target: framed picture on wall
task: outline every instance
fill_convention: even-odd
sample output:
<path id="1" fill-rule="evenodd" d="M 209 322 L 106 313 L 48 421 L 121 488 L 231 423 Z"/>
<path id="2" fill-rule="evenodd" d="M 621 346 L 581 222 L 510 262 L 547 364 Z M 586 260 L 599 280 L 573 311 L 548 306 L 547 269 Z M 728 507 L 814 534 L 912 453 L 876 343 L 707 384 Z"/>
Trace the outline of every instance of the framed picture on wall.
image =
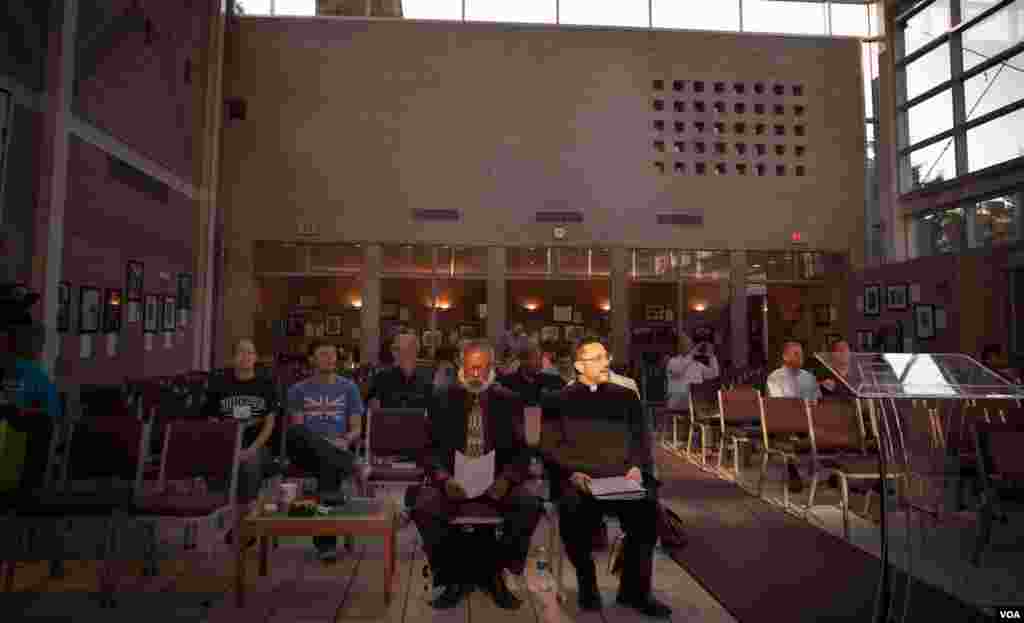
<path id="1" fill-rule="evenodd" d="M 881 300 L 881 286 L 877 284 L 865 285 L 864 296 L 864 316 L 878 316 L 880 312 Z"/>
<path id="2" fill-rule="evenodd" d="M 340 336 L 342 333 L 342 316 L 339 314 L 326 314 L 326 321 L 325 334 L 328 336 Z"/>
<path id="3" fill-rule="evenodd" d="M 541 342 L 556 342 L 560 341 L 560 332 L 558 326 L 546 326 L 541 329 Z"/>
<path id="4" fill-rule="evenodd" d="M 189 273 L 180 273 L 177 277 L 177 309 L 182 310 L 192 310 L 192 298 L 193 288 L 192 275 Z"/>
<path id="5" fill-rule="evenodd" d="M 583 315 L 581 311 L 574 311 L 573 316 L 573 323 L 578 324 L 582 324 L 583 322 Z"/>
<path id="6" fill-rule="evenodd" d="M 565 327 L 565 337 L 567 342 L 573 343 L 583 337 L 584 331 L 584 327 L 581 325 L 571 325 Z"/>
<path id="7" fill-rule="evenodd" d="M 481 303 L 477 305 L 477 315 L 478 319 L 483 320 L 487 318 L 487 303 Z"/>
<path id="8" fill-rule="evenodd" d="M 80 288 L 80 295 L 78 319 L 79 334 L 89 334 L 98 332 L 100 328 L 101 310 L 101 294 L 99 289 L 94 287 L 84 286 Z"/>
<path id="9" fill-rule="evenodd" d="M 815 324 L 818 326 L 828 326 L 831 324 L 832 320 L 831 306 L 826 304 L 818 304 L 814 306 L 814 312 Z"/>
<path id="10" fill-rule="evenodd" d="M 72 287 L 70 283 L 66 282 L 60 282 L 58 286 L 57 331 L 61 333 L 69 332 L 70 328 L 71 298 Z"/>
<path id="11" fill-rule="evenodd" d="M 436 348 L 441 346 L 441 331 L 436 331 L 424 330 L 422 338 L 422 345 L 427 348 Z"/>
<path id="12" fill-rule="evenodd" d="M 168 295 L 163 296 L 163 308 L 161 316 L 162 326 L 162 330 L 165 332 L 173 332 L 176 328 L 176 297 Z"/>
<path id="13" fill-rule="evenodd" d="M 935 310 L 934 306 L 927 304 L 914 304 L 915 327 L 916 337 L 919 339 L 932 339 L 935 335 Z"/>
<path id="14" fill-rule="evenodd" d="M 127 301 L 141 301 L 143 296 L 144 280 L 144 263 L 136 261 L 129 261 L 126 265 L 126 274 L 125 297 Z"/>
<path id="15" fill-rule="evenodd" d="M 476 337 L 477 331 L 477 327 L 474 325 L 464 324 L 459 326 L 459 334 L 460 338 L 465 339 L 472 339 Z"/>
<path id="16" fill-rule="evenodd" d="M 115 333 L 120 331 L 122 318 L 122 291 L 119 289 L 107 289 L 104 296 L 103 333 Z"/>
<path id="17" fill-rule="evenodd" d="M 859 330 L 856 332 L 857 338 L 857 343 L 856 347 L 858 352 L 872 352 L 874 348 L 874 332 L 870 330 Z"/>
<path id="18" fill-rule="evenodd" d="M 157 333 L 160 325 L 160 306 L 158 296 L 154 294 L 145 294 L 144 315 L 144 333 Z"/>
<path id="19" fill-rule="evenodd" d="M 895 285 L 886 285 L 886 306 L 887 310 L 900 311 L 908 309 L 908 296 L 909 286 L 906 284 L 899 284 Z"/>
<path id="20" fill-rule="evenodd" d="M 665 306 L 661 305 L 645 305 L 645 317 L 646 321 L 654 321 L 658 322 L 665 321 Z"/>
<path id="21" fill-rule="evenodd" d="M 561 323 L 571 323 L 573 319 L 573 307 L 564 305 L 553 305 L 553 321 Z"/>
<path id="22" fill-rule="evenodd" d="M 292 312 L 288 316 L 286 322 L 286 335 L 290 337 L 303 336 L 305 332 L 306 319 L 304 314 Z"/>

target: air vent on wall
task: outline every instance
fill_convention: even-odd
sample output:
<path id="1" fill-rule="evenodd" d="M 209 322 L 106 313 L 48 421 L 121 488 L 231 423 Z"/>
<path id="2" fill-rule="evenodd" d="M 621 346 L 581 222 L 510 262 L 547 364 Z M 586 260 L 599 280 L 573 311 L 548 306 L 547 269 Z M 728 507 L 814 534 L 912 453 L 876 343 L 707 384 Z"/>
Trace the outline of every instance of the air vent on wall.
<path id="1" fill-rule="evenodd" d="M 674 213 L 663 213 L 656 216 L 658 224 L 664 225 L 703 226 L 703 214 L 692 212 L 676 212 Z"/>
<path id="2" fill-rule="evenodd" d="M 576 211 L 541 211 L 535 213 L 535 220 L 539 223 L 582 223 L 584 219 L 583 213 Z"/>
<path id="3" fill-rule="evenodd" d="M 163 203 L 167 203 L 169 196 L 169 189 L 166 184 L 150 176 L 144 172 L 113 156 L 109 156 L 109 176 L 145 195 Z"/>
<path id="4" fill-rule="evenodd" d="M 413 209 L 413 219 L 420 221 L 459 221 L 461 217 L 460 211 L 452 209 Z"/>

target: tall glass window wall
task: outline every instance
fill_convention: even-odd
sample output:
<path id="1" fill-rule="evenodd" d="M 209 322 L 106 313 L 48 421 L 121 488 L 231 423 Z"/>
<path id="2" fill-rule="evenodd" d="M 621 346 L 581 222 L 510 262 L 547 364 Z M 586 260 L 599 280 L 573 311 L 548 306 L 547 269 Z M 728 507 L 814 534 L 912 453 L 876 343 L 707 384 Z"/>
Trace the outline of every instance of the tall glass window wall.
<path id="1" fill-rule="evenodd" d="M 1019 189 L 990 196 L 918 215 L 913 220 L 914 253 L 919 256 L 956 253 L 968 248 L 983 248 L 1015 242 L 1022 239 L 1022 233 L 1021 205 L 1024 193 Z"/>
<path id="2" fill-rule="evenodd" d="M 900 191 L 906 193 L 963 175 L 980 171 L 1024 157 L 1024 142 L 1020 139 L 1024 126 L 1024 0 L 935 0 L 914 5 L 904 14 L 897 16 L 897 69 L 900 165 Z M 950 245 L 922 244 L 919 236 L 918 252 L 944 252 Z"/>

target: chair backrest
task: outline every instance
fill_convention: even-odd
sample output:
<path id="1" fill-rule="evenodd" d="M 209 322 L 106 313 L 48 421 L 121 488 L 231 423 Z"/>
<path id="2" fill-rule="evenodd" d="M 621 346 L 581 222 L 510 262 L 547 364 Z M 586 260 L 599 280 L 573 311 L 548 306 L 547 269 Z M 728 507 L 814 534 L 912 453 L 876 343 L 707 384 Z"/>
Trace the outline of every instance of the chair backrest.
<path id="1" fill-rule="evenodd" d="M 1018 480 L 1024 479 L 1024 454 L 1021 450 L 1024 446 L 1024 423 L 1017 422 L 1007 423 L 996 423 L 976 422 L 974 427 L 983 475 L 986 480 L 996 475 L 1009 479 Z"/>
<path id="2" fill-rule="evenodd" d="M 720 390 L 718 398 L 722 417 L 722 426 L 729 424 L 739 425 L 744 424 L 755 424 L 761 421 L 762 415 L 762 400 L 760 392 L 754 389 L 746 387 Z"/>
<path id="3" fill-rule="evenodd" d="M 856 402 L 849 400 L 822 400 L 809 408 L 811 420 L 810 429 L 810 437 L 812 448 L 815 452 L 822 451 L 847 450 L 865 452 L 866 448 Z"/>
<path id="4" fill-rule="evenodd" d="M 168 480 L 186 480 L 198 477 L 227 483 L 229 494 L 234 498 L 238 475 L 239 458 L 242 436 L 245 425 L 239 422 L 228 420 L 206 421 L 177 419 L 168 422 L 165 435 L 160 467 L 159 488 L 164 489 Z"/>
<path id="5" fill-rule="evenodd" d="M 130 417 L 94 417 L 80 419 L 69 424 L 65 454 L 65 467 L 62 477 L 61 489 L 66 490 L 70 482 L 85 480 L 118 480 L 130 482 L 137 493 L 141 488 L 147 446 L 153 423 L 148 419 L 142 420 Z"/>
<path id="6" fill-rule="evenodd" d="M 382 408 L 368 410 L 365 429 L 368 458 L 401 455 L 411 455 L 418 458 L 429 445 L 429 430 L 426 410 L 414 408 Z"/>
<path id="7" fill-rule="evenodd" d="M 770 435 L 786 435 L 805 434 L 809 433 L 810 422 L 809 407 L 807 401 L 797 398 L 788 398 L 768 397 L 763 399 L 762 431 L 765 448 L 770 448 Z"/>

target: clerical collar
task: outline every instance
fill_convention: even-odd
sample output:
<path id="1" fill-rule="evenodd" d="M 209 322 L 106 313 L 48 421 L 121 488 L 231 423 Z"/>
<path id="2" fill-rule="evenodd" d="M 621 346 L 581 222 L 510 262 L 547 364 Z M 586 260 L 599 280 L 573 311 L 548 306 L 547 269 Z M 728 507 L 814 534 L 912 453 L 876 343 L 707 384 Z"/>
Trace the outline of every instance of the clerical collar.
<path id="1" fill-rule="evenodd" d="M 580 385 L 581 384 L 588 388 L 591 393 L 593 393 L 597 392 L 600 386 L 599 384 L 589 384 L 583 381 L 580 381 Z"/>

